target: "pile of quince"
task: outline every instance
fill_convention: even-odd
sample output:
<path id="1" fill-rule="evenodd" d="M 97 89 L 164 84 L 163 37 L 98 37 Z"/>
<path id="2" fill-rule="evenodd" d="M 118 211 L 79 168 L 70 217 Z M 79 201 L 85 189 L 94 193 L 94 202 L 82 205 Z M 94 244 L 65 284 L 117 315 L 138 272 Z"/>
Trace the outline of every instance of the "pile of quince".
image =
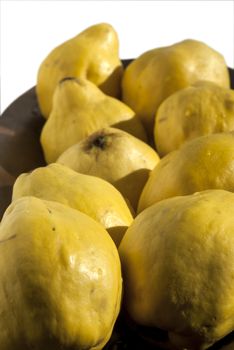
<path id="1" fill-rule="evenodd" d="M 41 135 L 41 143 L 48 165 L 19 176 L 14 184 L 12 202 L 5 213 L 0 226 L 0 350 L 79 350 L 102 349 L 110 338 L 117 318 L 122 306 L 137 324 L 167 331 L 171 349 L 204 350 L 234 330 L 234 192 L 234 117 L 234 91 L 230 89 L 229 73 L 223 57 L 204 43 L 194 40 L 186 40 L 167 47 L 157 48 L 144 53 L 124 68 L 118 56 L 118 36 L 111 25 L 102 23 L 91 27 L 54 49 L 42 63 L 39 69 L 36 90 L 41 113 L 46 119 Z"/>

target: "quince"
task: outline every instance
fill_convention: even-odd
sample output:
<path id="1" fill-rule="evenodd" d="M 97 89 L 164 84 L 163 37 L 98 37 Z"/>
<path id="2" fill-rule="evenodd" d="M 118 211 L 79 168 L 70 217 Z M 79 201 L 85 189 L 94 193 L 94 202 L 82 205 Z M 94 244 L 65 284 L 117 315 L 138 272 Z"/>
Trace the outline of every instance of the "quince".
<path id="1" fill-rule="evenodd" d="M 209 190 L 190 195 L 166 199 L 151 206 L 138 215 L 127 231 L 119 247 L 123 273 L 125 305 L 131 317 L 138 323 L 146 326 L 155 327 L 168 331 L 172 349 L 200 350 L 205 349 L 234 330 L 234 193 L 222 190 Z"/>
<path id="2" fill-rule="evenodd" d="M 228 70 L 223 56 L 202 42 L 195 40 L 185 40 L 170 46 L 157 48 L 146 52 L 141 55 L 128 66 L 124 73 L 122 83 L 123 101 L 131 107 L 141 118 L 151 137 L 154 124 L 155 114 L 160 104 L 169 96 L 178 90 L 188 86 L 199 80 L 206 80 L 211 81 L 225 88 L 229 88 L 230 84 Z"/>
<path id="3" fill-rule="evenodd" d="M 12 203 L 5 212 L 0 228 L 0 330 L 0 338 L 1 350 L 8 350 L 17 349 L 21 350 L 94 349 L 102 349 L 109 339 L 120 308 L 122 283 L 120 262 L 116 246 L 103 226 L 85 214 L 60 203 L 42 200 L 34 197 L 22 197 Z"/>
<path id="4" fill-rule="evenodd" d="M 23 196 L 34 196 L 42 199 L 54 201 L 67 205 L 88 215 L 103 225 L 109 233 L 117 246 L 122 238 L 127 228 L 131 223 L 133 219 L 130 211 L 124 199 L 117 189 L 108 182 L 96 177 L 78 173 L 67 167 L 57 163 L 36 169 L 30 173 L 21 174 L 16 180 L 13 189 L 13 201 Z"/>
<path id="5" fill-rule="evenodd" d="M 154 130 L 154 140 L 158 153 L 162 156 L 178 148 L 185 142 L 197 137 L 214 133 L 224 132 L 234 130 L 234 90 L 223 88 L 211 82 L 205 81 L 200 81 L 189 87 L 182 89 L 168 97 L 160 106 L 157 112 Z"/>
<path id="6" fill-rule="evenodd" d="M 145 185 L 141 194 L 138 205 L 138 212 L 163 199 L 176 196 L 186 195 L 205 190 L 212 189 L 223 189 L 229 191 L 234 192 L 234 132 L 225 132 L 198 137 L 185 143 L 177 150 L 171 152 L 161 159 L 151 173 L 148 180 Z"/>
<path id="7" fill-rule="evenodd" d="M 89 27 L 73 38 L 63 43 L 54 49 L 48 55 L 41 64 L 38 73 L 36 91 L 41 112 L 45 118 L 48 118 L 52 108 L 52 100 L 54 91 L 56 86 L 60 80 L 66 77 L 76 77 L 85 78 L 91 81 L 98 86 L 104 92 L 112 96 L 119 97 L 120 93 L 120 85 L 123 71 L 122 64 L 118 55 L 119 45 L 117 33 L 111 25 L 106 23 L 101 23 Z"/>
<path id="8" fill-rule="evenodd" d="M 106 95 L 94 84 L 87 80 L 79 78 L 65 78 L 56 87 L 53 99 L 53 106 L 52 111 L 42 130 L 41 137 L 41 142 L 47 163 L 55 162 L 60 155 L 69 147 L 83 139 L 92 133 L 104 127 L 113 126 L 124 130 L 145 141 L 146 139 L 146 134 L 140 120 L 136 115 L 135 112 L 122 102 L 112 97 Z"/>
<path id="9" fill-rule="evenodd" d="M 126 132 L 113 128 L 104 128 L 92 134 L 87 138 L 74 145 L 68 149 L 58 158 L 57 162 L 67 166 L 80 173 L 92 175 L 102 178 L 114 185 L 130 203 L 134 210 L 136 210 L 139 198 L 142 190 L 148 178 L 151 171 L 159 161 L 157 153 L 150 146 Z"/>

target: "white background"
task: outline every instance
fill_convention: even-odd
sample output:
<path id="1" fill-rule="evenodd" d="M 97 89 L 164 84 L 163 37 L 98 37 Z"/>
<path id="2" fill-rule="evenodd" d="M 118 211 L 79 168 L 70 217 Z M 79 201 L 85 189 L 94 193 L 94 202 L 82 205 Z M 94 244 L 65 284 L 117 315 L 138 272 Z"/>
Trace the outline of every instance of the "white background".
<path id="1" fill-rule="evenodd" d="M 197 39 L 203 41 L 221 53 L 225 58 L 228 66 L 234 67 L 234 0 L 201 1 L 197 0 L 179 1 L 52 1 L 21 1 L 1 0 L 1 112 L 16 98 L 30 88 L 35 85 L 38 67 L 47 54 L 57 45 L 74 36 L 87 27 L 100 22 L 107 22 L 113 25 L 118 32 L 120 43 L 120 58 L 131 58 L 136 57 L 145 51 L 156 47 L 168 45 L 187 38 Z"/>

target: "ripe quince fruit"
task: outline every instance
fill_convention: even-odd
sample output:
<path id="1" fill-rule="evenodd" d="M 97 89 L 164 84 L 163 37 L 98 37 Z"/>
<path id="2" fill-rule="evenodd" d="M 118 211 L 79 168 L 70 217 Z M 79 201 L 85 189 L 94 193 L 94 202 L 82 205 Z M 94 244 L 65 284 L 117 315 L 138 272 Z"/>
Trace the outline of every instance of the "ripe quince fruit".
<path id="1" fill-rule="evenodd" d="M 117 99 L 106 95 L 94 84 L 86 79 L 76 78 L 65 78 L 56 87 L 53 99 L 53 106 L 52 111 L 42 130 L 41 137 L 41 142 L 47 163 L 55 162 L 60 155 L 69 147 L 83 139 L 100 128 L 112 126 L 122 129 L 145 141 L 147 139 L 145 131 L 140 120 L 136 115 L 135 112 L 122 102 Z"/>
<path id="2" fill-rule="evenodd" d="M 205 81 L 200 81 L 184 89 L 178 91 L 171 95 L 165 100 L 161 104 L 157 112 L 154 128 L 154 139 L 157 150 L 161 157 L 180 147 L 183 143 L 199 136 L 222 132 L 230 131 L 234 130 L 234 90 L 223 88 L 211 82 Z"/>
<path id="3" fill-rule="evenodd" d="M 199 80 L 206 80 L 211 81 L 223 87 L 230 88 L 230 83 L 228 71 L 225 61 L 222 55 L 205 44 L 196 40 L 185 40 L 177 43 L 170 46 L 157 48 L 146 52 L 141 55 L 128 66 L 124 72 L 122 84 L 123 101 L 131 107 L 141 118 L 151 137 L 154 124 L 155 114 L 160 104 L 169 96 L 178 90 L 188 86 Z"/>
<path id="4" fill-rule="evenodd" d="M 153 205 L 145 210 L 136 217 L 132 225 L 128 229 L 119 247 L 125 289 L 124 296 L 125 305 L 131 317 L 139 324 L 151 327 L 155 327 L 168 331 L 172 349 L 203 350 L 233 331 L 234 325 L 234 193 L 222 190 L 209 190 L 186 196 L 180 196 L 164 200 Z"/>
<path id="5" fill-rule="evenodd" d="M 48 118 L 52 108 L 52 100 L 54 91 L 56 86 L 60 80 L 66 77 L 76 77 L 85 78 L 91 81 L 98 86 L 105 93 L 115 97 L 120 97 L 120 87 L 123 69 L 122 64 L 119 58 L 119 47 L 118 36 L 112 25 L 105 23 L 101 23 L 89 27 L 73 38 L 63 43 L 51 51 L 41 64 L 38 73 L 36 91 L 41 112 L 44 117 Z"/>
<path id="6" fill-rule="evenodd" d="M 13 201 L 23 196 L 34 196 L 42 199 L 54 201 L 67 205 L 88 215 L 103 225 L 118 246 L 127 228 L 133 220 L 132 215 L 123 197 L 116 188 L 106 181 L 97 177 L 81 174 L 67 167 L 57 163 L 53 163 L 45 167 L 41 167 L 36 169 L 30 173 L 21 174 L 16 180 L 13 189 Z"/>
<path id="7" fill-rule="evenodd" d="M 148 178 L 151 171 L 160 160 L 156 152 L 147 144 L 126 132 L 113 128 L 104 128 L 92 134 L 87 138 L 66 150 L 58 159 L 57 162 L 67 166 L 80 173 L 96 176 L 104 179 L 114 185 L 130 203 L 134 210 L 136 210 L 140 194 Z"/>
<path id="8" fill-rule="evenodd" d="M 210 189 L 223 189 L 229 191 L 234 192 L 234 132 L 225 132 L 198 137 L 185 143 L 177 150 L 171 152 L 161 159 L 151 173 L 148 180 L 145 185 L 141 194 L 138 205 L 138 212 L 163 199 L 176 196 L 192 194 L 192 193 Z"/>
<path id="9" fill-rule="evenodd" d="M 122 286 L 121 269 L 117 248 L 107 232 L 100 224 L 85 214 L 60 203 L 42 200 L 34 197 L 22 197 L 12 203 L 5 212 L 0 228 L 0 243 L 1 247 L 0 262 L 0 338 L 1 350 L 23 349 L 27 350 L 90 349 L 102 349 L 109 339 L 120 308 Z"/>

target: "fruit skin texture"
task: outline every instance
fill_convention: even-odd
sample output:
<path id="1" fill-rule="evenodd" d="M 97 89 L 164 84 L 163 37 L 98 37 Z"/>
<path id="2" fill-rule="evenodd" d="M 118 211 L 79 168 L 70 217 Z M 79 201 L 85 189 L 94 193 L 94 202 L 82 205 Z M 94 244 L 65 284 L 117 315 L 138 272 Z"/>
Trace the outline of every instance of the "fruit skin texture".
<path id="1" fill-rule="evenodd" d="M 106 95 L 95 85 L 87 80 L 83 79 L 66 78 L 57 85 L 53 99 L 53 108 L 49 118 L 43 127 L 40 139 L 47 163 L 55 162 L 60 155 L 69 147 L 101 128 L 111 126 L 124 130 L 145 141 L 147 140 L 146 134 L 140 120 L 136 115 L 135 112 L 122 102 L 116 99 Z"/>
<path id="2" fill-rule="evenodd" d="M 125 132 L 114 128 L 103 128 L 82 141 L 71 147 L 67 150 L 58 158 L 57 162 L 61 164 L 65 165 L 78 172 L 85 174 L 93 175 L 104 179 L 114 185 L 130 203 L 134 210 L 136 210 L 140 194 L 146 182 L 151 171 L 159 161 L 157 153 L 148 145 L 140 140 Z"/>
<path id="3" fill-rule="evenodd" d="M 78 173 L 67 167 L 57 163 L 53 163 L 46 167 L 37 168 L 33 172 L 22 174 L 17 178 L 13 188 L 13 201 L 23 196 L 34 196 L 42 199 L 54 201 L 67 205 L 88 215 L 104 226 L 116 244 L 117 246 L 122 238 L 127 228 L 133 220 L 131 213 L 122 195 L 117 191 L 115 187 L 108 183 L 108 182 L 96 177 Z"/>
<path id="4" fill-rule="evenodd" d="M 228 132 L 226 133 L 221 133 L 204 136 L 199 137 L 184 144 L 178 150 L 171 152 L 161 159 L 150 175 L 148 180 L 145 185 L 140 197 L 138 205 L 138 213 L 153 204 L 163 199 L 176 196 L 191 194 L 195 192 L 211 189 L 222 189 L 234 192 L 234 132 Z"/>
<path id="5" fill-rule="evenodd" d="M 88 79 L 98 86 L 107 94 L 118 98 L 120 94 L 120 85 L 123 71 L 122 64 L 119 58 L 119 45 L 117 33 L 111 25 L 106 23 L 102 23 L 91 26 L 73 38 L 65 42 L 54 49 L 50 53 L 41 64 L 38 73 L 36 91 L 41 112 L 45 118 L 48 118 L 52 107 L 52 99 L 55 88 L 59 81 L 66 77 L 79 77 Z"/>
<path id="6" fill-rule="evenodd" d="M 230 89 L 225 89 L 213 83 L 206 81 L 200 81 L 191 86 L 181 90 L 173 94 L 163 101 L 157 112 L 154 129 L 154 140 L 158 153 L 163 156 L 172 151 L 179 148 L 184 142 L 200 136 L 209 134 L 229 131 L 234 130 L 234 91 Z"/>
<path id="7" fill-rule="evenodd" d="M 157 327 L 168 331 L 173 349 L 204 349 L 226 335 L 234 329 L 234 193 L 222 190 L 209 190 L 191 195 L 172 198 L 164 200 L 148 208 L 138 215 L 127 231 L 120 245 L 119 250 L 123 272 L 125 304 L 130 315 L 135 321 L 143 325 Z"/>
<path id="8" fill-rule="evenodd" d="M 141 118 L 150 135 L 152 135 L 155 114 L 160 104 L 169 96 L 176 91 L 190 85 L 199 80 L 206 80 L 211 81 L 225 88 L 229 88 L 230 84 L 228 70 L 223 56 L 205 44 L 198 41 L 189 39 L 174 44 L 170 46 L 158 48 L 145 52 L 130 64 L 125 71 L 123 76 L 122 85 L 123 101 L 131 107 Z"/>
<path id="9" fill-rule="evenodd" d="M 1 251 L 0 260 L 0 311 L 1 315 L 0 322 L 1 329 L 0 336 L 1 350 L 24 349 L 46 350 L 69 349 L 102 349 L 109 338 L 120 307 L 121 291 L 122 282 L 119 257 L 116 247 L 106 231 L 101 225 L 86 215 L 59 203 L 41 200 L 34 197 L 22 197 L 9 206 L 4 215 L 0 228 Z"/>

